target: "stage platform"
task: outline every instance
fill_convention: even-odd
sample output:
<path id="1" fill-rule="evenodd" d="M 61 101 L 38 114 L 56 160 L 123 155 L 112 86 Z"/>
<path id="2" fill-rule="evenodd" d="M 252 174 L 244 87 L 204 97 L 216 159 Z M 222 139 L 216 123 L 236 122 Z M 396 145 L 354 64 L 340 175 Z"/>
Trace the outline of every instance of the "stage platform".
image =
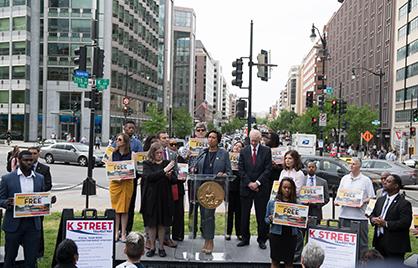
<path id="1" fill-rule="evenodd" d="M 216 236 L 214 240 L 215 248 L 212 254 L 201 253 L 200 251 L 204 243 L 204 239 L 196 239 L 192 240 L 187 238 L 183 241 L 178 243 L 177 248 L 173 248 L 165 247 L 167 256 L 162 258 L 157 255 L 151 258 L 143 257 L 142 262 L 147 267 L 228 267 L 246 267 L 250 268 L 266 267 L 270 267 L 270 250 L 268 246 L 265 250 L 259 249 L 256 237 L 252 237 L 249 246 L 241 247 L 236 246 L 240 241 L 233 236 L 230 241 L 225 241 L 223 236 Z M 115 258 L 117 264 L 124 262 L 127 256 L 123 253 L 124 243 L 117 242 L 115 249 L 116 253 Z"/>

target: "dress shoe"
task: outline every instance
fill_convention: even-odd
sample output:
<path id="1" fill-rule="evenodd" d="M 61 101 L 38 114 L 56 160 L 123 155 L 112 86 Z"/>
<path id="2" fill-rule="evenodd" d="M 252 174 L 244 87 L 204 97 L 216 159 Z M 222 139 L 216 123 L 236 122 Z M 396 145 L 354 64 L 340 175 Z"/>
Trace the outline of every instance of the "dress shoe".
<path id="1" fill-rule="evenodd" d="M 158 251 L 158 255 L 161 257 L 166 257 L 167 255 L 165 250 L 163 249 L 159 249 Z"/>
<path id="2" fill-rule="evenodd" d="M 230 239 L 231 241 L 231 235 L 226 235 L 225 238 L 225 240 L 229 241 Z"/>
<path id="3" fill-rule="evenodd" d="M 237 238 L 239 241 L 242 241 L 242 236 L 240 235 L 238 235 Z"/>
<path id="4" fill-rule="evenodd" d="M 238 247 L 248 246 L 249 245 L 249 241 L 242 241 L 238 243 L 237 246 Z"/>
<path id="5" fill-rule="evenodd" d="M 184 238 L 177 237 L 173 237 L 172 240 L 181 242 L 182 240 L 183 242 Z"/>
<path id="6" fill-rule="evenodd" d="M 177 243 L 172 240 L 173 239 L 167 239 L 169 240 L 165 240 L 163 244 L 166 246 L 170 247 L 171 248 L 175 248 L 177 247 Z"/>
<path id="7" fill-rule="evenodd" d="M 264 250 L 265 249 L 267 248 L 265 243 L 263 242 L 259 242 L 259 248 Z"/>
<path id="8" fill-rule="evenodd" d="M 153 257 L 155 254 L 156 249 L 150 249 L 146 254 L 147 257 Z"/>

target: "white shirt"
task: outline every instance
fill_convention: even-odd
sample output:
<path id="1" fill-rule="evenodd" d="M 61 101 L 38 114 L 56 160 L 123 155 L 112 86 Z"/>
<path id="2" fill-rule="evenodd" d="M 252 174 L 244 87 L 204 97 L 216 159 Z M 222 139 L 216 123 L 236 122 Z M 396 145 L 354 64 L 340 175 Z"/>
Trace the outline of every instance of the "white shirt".
<path id="1" fill-rule="evenodd" d="M 254 147 L 256 151 L 256 156 L 258 153 L 258 152 L 260 144 L 257 144 L 257 145 L 255 148 L 252 144 L 251 147 L 251 156 L 252 156 L 254 152 Z"/>
<path id="2" fill-rule="evenodd" d="M 390 196 L 386 194 L 386 198 L 382 208 L 381 215 L 381 216 L 384 220 L 386 217 L 387 212 L 392 203 L 397 196 L 398 196 L 399 192 L 398 193 L 391 196 Z M 384 233 L 384 228 L 380 226 L 378 231 L 382 234 Z"/>
<path id="3" fill-rule="evenodd" d="M 306 181 L 306 186 L 316 186 L 316 175 L 310 176 L 308 173 Z M 313 178 L 313 180 L 310 179 Z"/>
<path id="4" fill-rule="evenodd" d="M 127 261 L 123 263 L 122 263 L 115 267 L 118 268 L 136 268 L 138 267 L 134 264 L 128 261 Z"/>
<path id="5" fill-rule="evenodd" d="M 20 168 L 18 168 L 17 173 L 17 174 L 19 177 L 21 189 L 21 193 L 33 193 L 34 191 L 34 182 L 33 180 L 35 176 L 35 174 L 32 170 L 31 173 L 27 178 L 24 174 L 23 174 Z"/>
<path id="6" fill-rule="evenodd" d="M 338 190 L 343 189 L 355 189 L 363 191 L 363 200 L 370 198 L 374 198 L 375 194 L 371 179 L 360 173 L 357 177 L 353 177 L 351 173 L 346 175 L 341 179 L 340 184 Z M 340 218 L 348 219 L 361 220 L 367 220 L 367 217 L 365 216 L 365 212 L 367 205 L 366 203 L 361 207 L 359 208 L 343 206 L 341 208 Z"/>
<path id="7" fill-rule="evenodd" d="M 295 183 L 296 187 L 297 195 L 299 194 L 301 187 L 306 185 L 306 178 L 304 174 L 301 170 L 297 171 L 295 169 L 287 170 L 283 169 L 281 173 L 279 178 L 279 182 L 281 182 L 282 179 L 286 177 L 292 178 Z"/>

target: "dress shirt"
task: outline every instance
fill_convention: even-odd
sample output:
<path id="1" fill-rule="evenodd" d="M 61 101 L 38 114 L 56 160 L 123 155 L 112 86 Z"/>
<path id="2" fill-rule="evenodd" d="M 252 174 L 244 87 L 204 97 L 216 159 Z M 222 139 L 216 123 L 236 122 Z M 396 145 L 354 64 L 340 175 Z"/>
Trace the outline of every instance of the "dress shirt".
<path id="1" fill-rule="evenodd" d="M 253 154 L 254 152 L 254 148 L 257 156 L 258 154 L 258 152 L 260 144 L 256 144 L 258 145 L 254 147 L 253 145 L 250 145 L 251 149 L 251 158 Z M 257 185 L 260 186 L 261 184 L 262 183 L 258 180 L 256 180 Z"/>
<path id="2" fill-rule="evenodd" d="M 23 174 L 20 168 L 17 169 L 17 174 L 19 177 L 21 189 L 21 193 L 33 193 L 34 191 L 34 183 L 33 178 L 35 177 L 35 173 L 32 171 L 31 170 L 31 174 L 27 177 Z"/>
<path id="3" fill-rule="evenodd" d="M 385 219 L 386 217 L 387 212 L 389 208 L 394 200 L 398 195 L 399 193 L 393 195 L 392 196 L 386 195 L 386 199 L 384 205 L 383 204 L 381 215 L 380 215 L 382 219 Z M 379 227 L 379 231 L 381 235 L 382 234 L 384 233 L 384 229 L 383 227 Z M 387 228 L 387 224 L 386 222 L 386 226 Z"/>
<path id="4" fill-rule="evenodd" d="M 279 183 L 284 177 L 288 177 L 292 178 L 295 183 L 296 187 L 297 194 L 298 196 L 301 189 L 301 187 L 306 185 L 306 177 L 302 171 L 302 170 L 297 171 L 294 169 L 289 170 L 283 169 L 281 173 L 280 172 Z"/>
<path id="5" fill-rule="evenodd" d="M 316 175 L 310 176 L 308 173 L 307 178 L 306 186 L 316 186 Z"/>

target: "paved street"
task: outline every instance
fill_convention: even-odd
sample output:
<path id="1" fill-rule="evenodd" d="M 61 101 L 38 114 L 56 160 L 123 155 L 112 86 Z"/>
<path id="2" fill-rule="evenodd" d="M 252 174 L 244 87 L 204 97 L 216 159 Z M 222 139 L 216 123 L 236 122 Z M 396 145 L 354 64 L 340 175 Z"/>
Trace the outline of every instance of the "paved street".
<path id="1" fill-rule="evenodd" d="M 87 167 L 81 167 L 75 164 L 69 165 L 59 163 L 50 165 L 53 181 L 53 193 L 57 196 L 58 200 L 53 209 L 55 211 L 60 211 L 64 208 L 73 208 L 77 210 L 85 209 L 86 197 L 81 195 L 81 185 L 72 189 L 71 187 L 83 182 L 87 174 Z M 99 210 L 103 210 L 110 207 L 109 192 L 97 186 L 97 195 L 91 196 L 89 200 L 90 206 Z M 418 186 L 412 186 L 405 190 L 406 193 L 414 208 L 414 212 L 418 214 Z M 93 172 L 93 176 L 99 186 L 107 187 L 108 185 L 105 176 L 105 169 L 102 167 L 96 167 Z M 0 158 L 0 174 L 6 174 L 6 159 L 7 153 L 10 148 L 4 145 L 0 145 L 0 153 L 3 157 Z M 328 205 L 324 207 L 324 213 L 326 218 L 332 218 L 332 207 L 330 202 Z M 337 216 L 340 208 L 336 207 L 336 214 Z M 139 199 L 137 199 L 137 207 L 139 210 Z M 218 208 L 222 209 L 223 205 Z M 41 158 L 40 162 L 44 162 Z"/>

